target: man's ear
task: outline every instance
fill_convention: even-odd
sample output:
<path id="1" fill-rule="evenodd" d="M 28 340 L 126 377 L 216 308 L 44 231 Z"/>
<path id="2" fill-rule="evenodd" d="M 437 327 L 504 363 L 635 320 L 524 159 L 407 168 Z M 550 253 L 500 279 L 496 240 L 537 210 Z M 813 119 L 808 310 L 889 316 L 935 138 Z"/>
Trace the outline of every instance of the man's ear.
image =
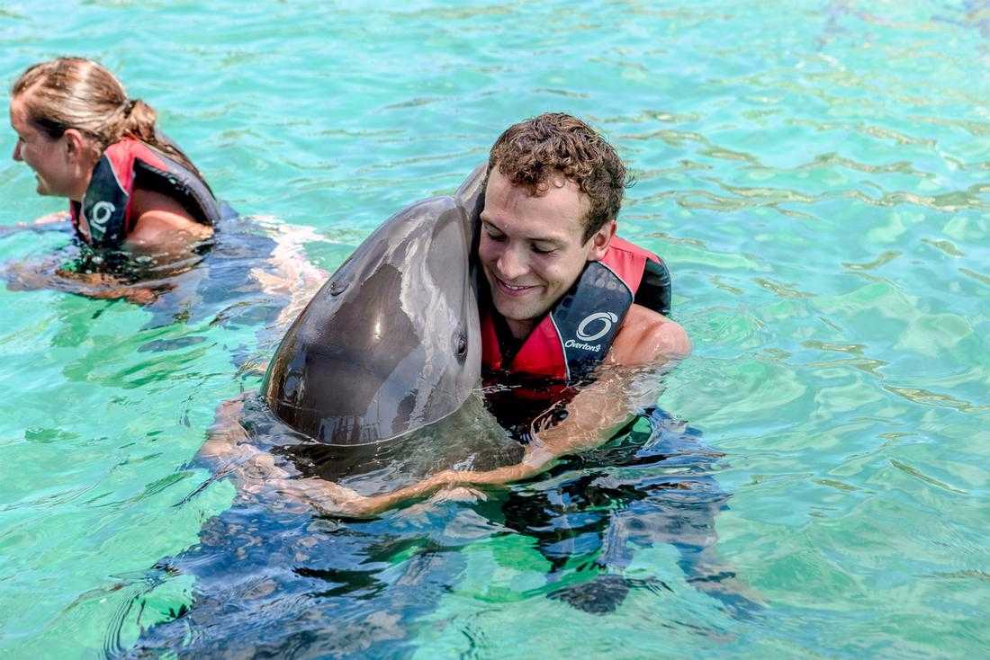
<path id="1" fill-rule="evenodd" d="M 597 261 L 603 258 L 607 250 L 610 243 L 616 232 L 616 221 L 612 220 L 603 225 L 589 240 L 593 243 L 588 258 L 589 261 Z"/>

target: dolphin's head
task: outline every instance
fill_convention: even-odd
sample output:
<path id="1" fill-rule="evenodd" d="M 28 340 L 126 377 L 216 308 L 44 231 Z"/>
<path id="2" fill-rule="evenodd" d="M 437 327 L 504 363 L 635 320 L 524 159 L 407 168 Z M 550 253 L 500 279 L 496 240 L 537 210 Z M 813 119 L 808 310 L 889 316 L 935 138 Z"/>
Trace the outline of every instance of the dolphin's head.
<path id="1" fill-rule="evenodd" d="M 472 265 L 480 171 L 476 171 L 455 197 L 436 197 L 407 207 L 378 228 L 323 286 L 286 334 L 270 365 L 262 390 L 268 405 L 283 422 L 321 442 L 334 445 L 366 445 L 392 439 L 438 421 L 457 410 L 480 381 L 481 352 L 475 274 Z"/>

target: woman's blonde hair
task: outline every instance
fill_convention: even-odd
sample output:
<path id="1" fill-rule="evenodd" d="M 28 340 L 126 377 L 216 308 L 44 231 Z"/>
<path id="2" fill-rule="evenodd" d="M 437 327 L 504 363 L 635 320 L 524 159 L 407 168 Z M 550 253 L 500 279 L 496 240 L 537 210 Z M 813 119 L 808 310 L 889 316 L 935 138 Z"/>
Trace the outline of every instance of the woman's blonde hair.
<path id="1" fill-rule="evenodd" d="M 182 151 L 158 132 L 155 125 L 157 114 L 152 107 L 139 99 L 129 99 L 124 87 L 114 75 L 95 61 L 76 57 L 61 57 L 53 60 L 32 65 L 24 71 L 11 87 L 11 97 L 23 99 L 29 121 L 53 139 L 59 139 L 67 129 L 79 130 L 97 141 L 102 151 L 125 137 L 135 138 L 175 159 L 202 179 L 200 173 Z"/>

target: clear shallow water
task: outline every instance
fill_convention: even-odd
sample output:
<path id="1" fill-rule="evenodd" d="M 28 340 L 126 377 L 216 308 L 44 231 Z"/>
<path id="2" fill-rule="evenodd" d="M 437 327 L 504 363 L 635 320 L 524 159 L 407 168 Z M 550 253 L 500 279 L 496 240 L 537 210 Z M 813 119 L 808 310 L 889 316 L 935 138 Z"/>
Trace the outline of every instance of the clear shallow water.
<path id="1" fill-rule="evenodd" d="M 13 656 L 97 656 L 108 644 L 130 649 L 146 626 L 191 602 L 191 594 L 254 593 L 257 611 L 315 609 L 328 617 L 311 625 L 332 652 L 513 657 L 607 651 L 620 658 L 715 651 L 727 656 L 978 657 L 990 641 L 984 622 L 990 597 L 989 507 L 988 210 L 990 203 L 990 30 L 985 2 L 618 3 L 569 4 L 417 3 L 386 11 L 371 3 L 213 3 L 209 11 L 184 2 L 14 2 L 0 7 L 0 65 L 8 81 L 32 61 L 67 52 L 97 56 L 161 112 L 163 127 L 187 149 L 221 195 L 240 211 L 313 227 L 332 240 L 308 245 L 312 261 L 330 270 L 380 221 L 413 199 L 454 189 L 508 122 L 555 108 L 586 117 L 606 132 L 639 178 L 620 217 L 622 233 L 664 255 L 674 271 L 675 315 L 695 339 L 695 355 L 669 378 L 662 408 L 691 424 L 724 459 L 691 463 L 730 499 L 715 519 L 718 554 L 765 609 L 742 618 L 686 582 L 674 543 L 635 543 L 622 534 L 622 511 L 649 523 L 614 489 L 573 513 L 616 511 L 604 529 L 581 535 L 554 580 L 580 582 L 596 558 L 638 584 L 613 614 L 597 617 L 546 597 L 550 563 L 533 533 L 512 530 L 492 507 L 452 503 L 390 516 L 343 530 L 369 540 L 330 554 L 342 531 L 332 522 L 261 508 L 260 558 L 237 566 L 237 530 L 210 555 L 209 530 L 234 523 L 249 538 L 254 507 L 232 504 L 233 487 L 215 483 L 190 498 L 209 475 L 185 465 L 202 443 L 216 404 L 258 383 L 238 365 L 266 355 L 257 323 L 213 323 L 223 306 L 202 318 L 151 329 L 147 310 L 54 293 L 0 291 L 0 651 Z M 638 473 L 609 452 L 494 501 L 568 492 L 567 483 L 606 476 L 646 493 L 659 476 L 687 470 L 658 461 Z M 383 588 L 308 601 L 272 568 L 293 563 L 362 570 Z M 1 225 L 28 220 L 61 206 L 35 196 L 27 168 L 0 163 Z M 50 253 L 63 239 L 32 234 L 0 238 L 0 260 Z M 170 556 L 188 557 L 186 574 L 155 576 L 148 568 Z M 288 549 L 308 538 L 328 554 L 298 560 Z M 166 352 L 139 349 L 161 339 L 176 340 Z M 277 626 L 241 636 L 278 639 Z M 225 570 L 243 583 L 209 581 Z M 383 538 L 401 541 L 373 555 Z"/>

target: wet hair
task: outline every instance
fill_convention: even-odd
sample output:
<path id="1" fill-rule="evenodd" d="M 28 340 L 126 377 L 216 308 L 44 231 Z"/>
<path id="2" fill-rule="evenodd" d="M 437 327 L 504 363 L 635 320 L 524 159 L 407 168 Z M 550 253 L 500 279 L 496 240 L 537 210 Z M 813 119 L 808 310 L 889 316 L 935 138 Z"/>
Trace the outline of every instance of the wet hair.
<path id="1" fill-rule="evenodd" d="M 549 189 L 552 175 L 559 173 L 576 183 L 590 199 L 591 207 L 585 220 L 585 229 L 582 241 L 586 242 L 603 226 L 617 217 L 626 185 L 626 169 L 612 146 L 590 126 L 576 117 L 562 113 L 546 113 L 511 126 L 498 137 L 489 154 L 488 176 L 495 167 L 514 185 L 527 187 L 532 195 L 541 195 Z"/>
<path id="2" fill-rule="evenodd" d="M 60 57 L 53 60 L 35 64 L 27 68 L 11 86 L 11 98 L 23 98 L 29 122 L 52 139 L 59 139 L 68 129 L 75 129 L 94 139 L 103 150 L 126 137 L 137 139 L 178 161 L 202 179 L 201 175 L 185 154 L 173 143 L 159 133 L 156 128 L 157 112 L 141 99 L 130 99 L 120 81 L 104 67 L 91 60 L 75 57 Z"/>

